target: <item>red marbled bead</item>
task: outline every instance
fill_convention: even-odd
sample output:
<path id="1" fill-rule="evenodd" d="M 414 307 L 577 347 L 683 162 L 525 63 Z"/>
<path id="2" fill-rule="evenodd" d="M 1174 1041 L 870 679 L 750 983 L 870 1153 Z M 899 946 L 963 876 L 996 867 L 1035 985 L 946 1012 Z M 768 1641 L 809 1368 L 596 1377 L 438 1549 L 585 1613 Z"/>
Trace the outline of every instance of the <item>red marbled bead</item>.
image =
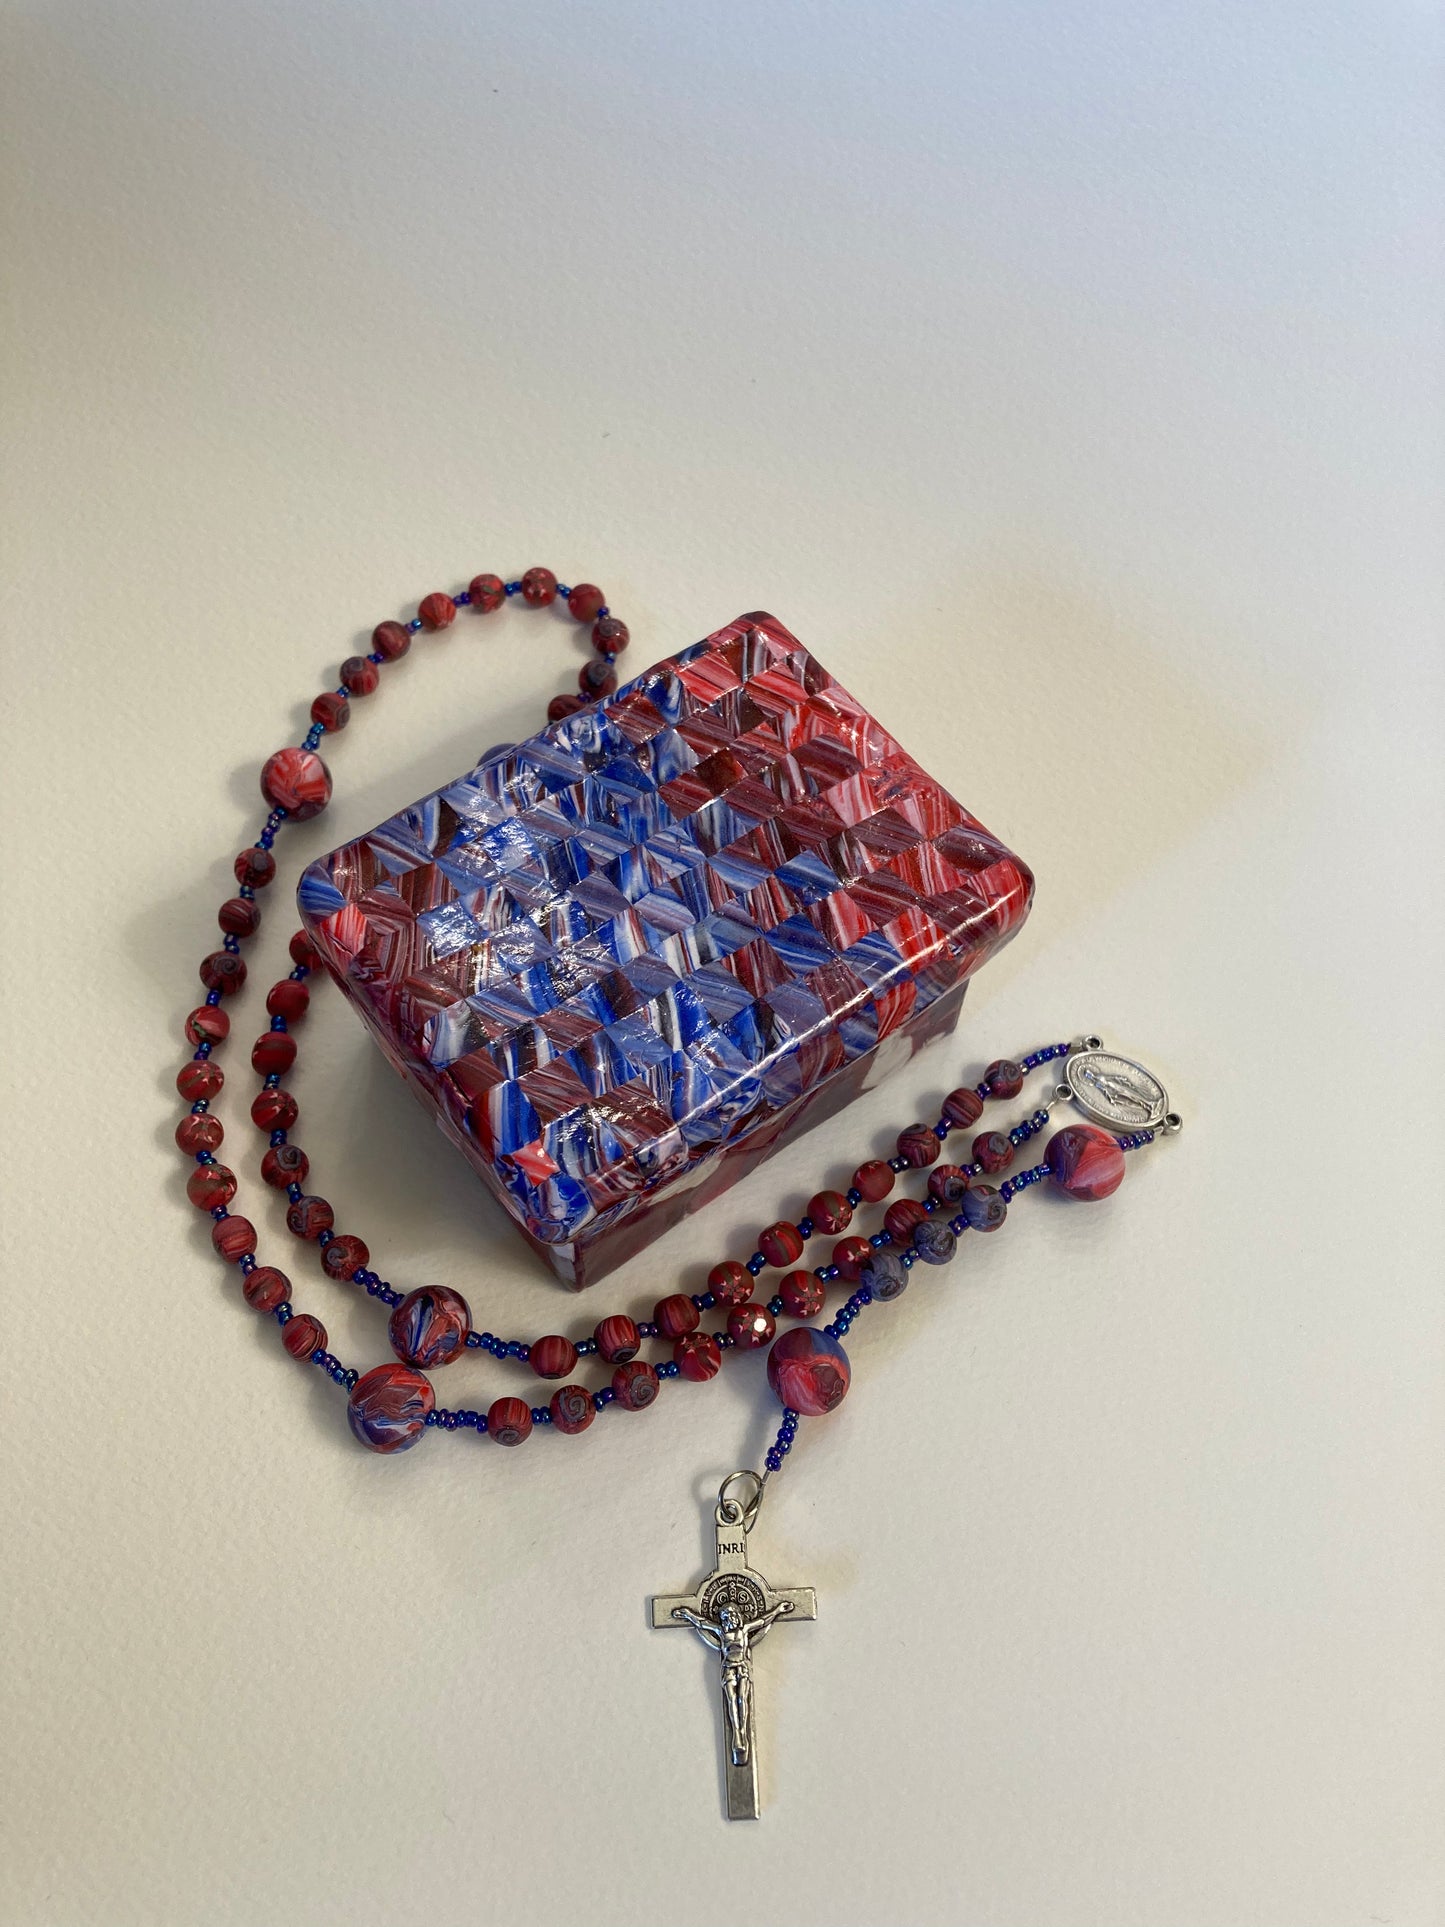
<path id="1" fill-rule="evenodd" d="M 836 1235 L 846 1231 L 853 1215 L 853 1208 L 842 1193 L 830 1190 L 818 1192 L 810 1201 L 805 1214 L 817 1231 L 827 1235 Z"/>
<path id="2" fill-rule="evenodd" d="M 1071 1197 L 1081 1201 L 1101 1201 L 1117 1190 L 1125 1174 L 1125 1155 L 1112 1135 L 1096 1127 L 1082 1124 L 1068 1126 L 1054 1133 L 1044 1151 L 1052 1182 Z"/>
<path id="3" fill-rule="evenodd" d="M 266 1008 L 269 1015 L 283 1017 L 289 1023 L 298 1021 L 305 1016 L 309 1007 L 309 989 L 305 983 L 293 978 L 285 978 L 272 985 L 267 995 Z"/>
<path id="4" fill-rule="evenodd" d="M 418 609 L 418 615 L 424 628 L 430 632 L 436 632 L 450 625 L 456 617 L 456 602 L 448 595 L 442 592 L 431 592 L 420 602 Z"/>
<path id="5" fill-rule="evenodd" d="M 554 1428 L 565 1435 L 574 1435 L 585 1431 L 592 1423 L 597 1413 L 591 1396 L 583 1385 L 569 1384 L 558 1389 L 550 1398 L 549 1407 Z"/>
<path id="6" fill-rule="evenodd" d="M 269 1087 L 258 1092 L 250 1107 L 251 1119 L 258 1129 L 268 1133 L 275 1130 L 289 1130 L 299 1118 L 299 1107 L 293 1094 L 282 1087 Z"/>
<path id="7" fill-rule="evenodd" d="M 184 1029 L 187 1041 L 194 1046 L 206 1041 L 215 1044 L 225 1041 L 230 1029 L 230 1019 L 227 1013 L 218 1006 L 203 1005 L 190 1012 L 186 1020 Z"/>
<path id="8" fill-rule="evenodd" d="M 315 751 L 289 746 L 274 753 L 263 766 L 260 782 L 263 797 L 274 808 L 284 810 L 293 821 L 308 821 L 326 808 L 332 793 L 331 777 L 325 764 Z"/>
<path id="9" fill-rule="evenodd" d="M 342 661 L 339 678 L 346 686 L 352 698 L 361 698 L 373 693 L 379 684 L 380 674 L 378 665 L 363 656 L 353 656 Z"/>
<path id="10" fill-rule="evenodd" d="M 758 1249 L 771 1267 L 781 1267 L 793 1264 L 803 1253 L 804 1239 L 795 1225 L 787 1221 L 779 1221 L 761 1231 L 758 1237 Z"/>
<path id="11" fill-rule="evenodd" d="M 380 655 L 388 661 L 393 661 L 405 655 L 411 646 L 412 632 L 405 624 L 389 619 L 377 625 L 371 634 L 372 653 Z"/>
<path id="12" fill-rule="evenodd" d="M 637 1325 L 631 1318 L 624 1315 L 614 1315 L 603 1319 L 595 1329 L 594 1336 L 599 1354 L 606 1363 L 615 1365 L 629 1361 L 637 1355 L 641 1341 Z"/>
<path id="13" fill-rule="evenodd" d="M 529 1437 L 533 1424 L 530 1409 L 524 1401 L 516 1397 L 506 1396 L 497 1399 L 489 1408 L 487 1414 L 487 1435 L 500 1445 L 511 1447 L 519 1445 Z"/>
<path id="14" fill-rule="evenodd" d="M 697 1329 L 676 1340 L 673 1349 L 673 1358 L 682 1376 L 694 1382 L 703 1382 L 715 1376 L 721 1365 L 721 1348 L 712 1334 Z"/>
<path id="15" fill-rule="evenodd" d="M 228 1216 L 212 1224 L 211 1237 L 214 1249 L 226 1262 L 237 1263 L 244 1257 L 254 1254 L 257 1243 L 257 1233 L 253 1223 L 241 1216 Z"/>
<path id="16" fill-rule="evenodd" d="M 871 1160 L 864 1163 L 855 1171 L 850 1188 L 858 1190 L 865 1202 L 876 1203 L 889 1195 L 896 1183 L 896 1174 L 884 1160 Z"/>
<path id="17" fill-rule="evenodd" d="M 368 1266 L 370 1257 L 369 1249 L 361 1238 L 352 1234 L 341 1234 L 330 1239 L 320 1252 L 321 1267 L 328 1277 L 341 1282 L 349 1282 L 357 1271 Z"/>
<path id="18" fill-rule="evenodd" d="M 175 1132 L 176 1145 L 189 1156 L 202 1151 L 215 1151 L 223 1141 L 224 1133 L 221 1121 L 210 1113 L 189 1114 L 178 1122 Z"/>
<path id="19" fill-rule="evenodd" d="M 273 881 L 276 873 L 276 862 L 271 850 L 254 846 L 241 850 L 234 860 L 233 869 L 238 882 L 253 888 L 264 888 Z"/>
<path id="20" fill-rule="evenodd" d="M 897 1142 L 897 1155 L 905 1160 L 910 1168 L 918 1168 L 930 1165 L 940 1157 L 941 1143 L 934 1130 L 921 1124 L 913 1124 L 900 1133 Z"/>
<path id="21" fill-rule="evenodd" d="M 251 899 L 236 897 L 226 900 L 220 907 L 217 917 L 218 925 L 224 933 L 241 937 L 250 937 L 259 928 L 261 920 L 259 908 Z"/>
<path id="22" fill-rule="evenodd" d="M 189 1102 L 208 1100 L 219 1093 L 224 1083 L 224 1076 L 219 1066 L 207 1060 L 190 1060 L 177 1072 L 176 1085 L 179 1094 Z"/>
<path id="23" fill-rule="evenodd" d="M 831 1256 L 831 1262 L 838 1270 L 840 1276 L 849 1283 L 857 1282 L 862 1266 L 873 1256 L 873 1249 L 868 1240 L 858 1235 L 844 1238 L 834 1245 Z"/>
<path id="24" fill-rule="evenodd" d="M 299 1239 L 313 1241 L 319 1238 L 322 1232 L 331 1230 L 334 1225 L 334 1212 L 330 1203 L 318 1195 L 304 1195 L 290 1204 L 286 1214 L 286 1224 L 289 1231 Z"/>
<path id="25" fill-rule="evenodd" d="M 1024 1081 L 1024 1072 L 1018 1064 L 1011 1060 L 996 1060 L 987 1067 L 982 1081 L 993 1099 L 1012 1099 L 1021 1092 Z"/>
<path id="26" fill-rule="evenodd" d="M 911 1242 L 914 1228 L 929 1217 L 921 1202 L 910 1198 L 900 1198 L 891 1204 L 884 1216 L 884 1227 L 890 1234 L 895 1245 L 900 1249 L 907 1249 Z"/>
<path id="27" fill-rule="evenodd" d="M 656 1398 L 660 1384 L 656 1371 L 650 1364 L 640 1360 L 633 1360 L 619 1366 L 613 1374 L 611 1383 L 616 1402 L 625 1409 L 636 1412 L 647 1408 Z"/>
<path id="28" fill-rule="evenodd" d="M 538 1377 L 546 1379 L 565 1379 L 576 1366 L 578 1355 L 576 1346 L 564 1336 L 553 1334 L 538 1339 L 530 1346 L 528 1363 Z"/>
<path id="29" fill-rule="evenodd" d="M 313 971 L 322 967 L 322 958 L 304 929 L 299 929 L 290 937 L 287 950 L 293 963 Z"/>
<path id="30" fill-rule="evenodd" d="M 976 1091 L 967 1087 L 961 1087 L 950 1092 L 943 1101 L 941 1112 L 943 1119 L 955 1128 L 966 1128 L 978 1120 L 983 1111 L 983 1102 Z"/>
<path id="31" fill-rule="evenodd" d="M 653 1320 L 657 1326 L 660 1336 L 669 1340 L 675 1340 L 696 1329 L 700 1321 L 700 1313 L 689 1296 L 680 1293 L 670 1295 L 659 1301 L 654 1308 Z"/>
<path id="32" fill-rule="evenodd" d="M 251 1052 L 252 1068 L 264 1077 L 284 1072 L 294 1063 L 297 1052 L 296 1040 L 284 1031 L 268 1031 L 256 1039 Z"/>
<path id="33" fill-rule="evenodd" d="M 852 1370 L 841 1344 L 831 1334 L 809 1327 L 798 1327 L 782 1335 L 773 1346 L 766 1365 L 769 1384 L 783 1405 L 806 1416 L 821 1416 L 834 1411 L 848 1393 Z"/>
<path id="34" fill-rule="evenodd" d="M 247 967 L 243 959 L 231 951 L 219 950 L 203 959 L 198 971 L 201 980 L 207 989 L 216 990 L 224 996 L 235 994 L 246 982 Z"/>
<path id="35" fill-rule="evenodd" d="M 188 1176 L 186 1188 L 188 1197 L 197 1208 L 208 1212 L 229 1203 L 236 1194 L 237 1182 L 234 1172 L 222 1164 L 213 1163 L 199 1166 Z"/>
<path id="36" fill-rule="evenodd" d="M 535 567 L 527 570 L 521 578 L 521 592 L 524 600 L 529 606 L 538 607 L 550 605 L 555 599 L 558 585 L 556 575 L 547 568 Z"/>
<path id="37" fill-rule="evenodd" d="M 325 1350 L 327 1345 L 327 1332 L 321 1321 L 308 1314 L 298 1314 L 289 1319 L 282 1329 L 282 1341 L 290 1356 L 302 1362 L 309 1361 L 318 1350 Z"/>
<path id="38" fill-rule="evenodd" d="M 426 1420 L 435 1407 L 435 1392 L 424 1375 L 401 1364 L 387 1363 L 363 1375 L 350 1392 L 347 1417 L 355 1438 L 370 1449 L 386 1455 L 413 1447 L 426 1429 Z"/>
<path id="39" fill-rule="evenodd" d="M 727 1260 L 715 1265 L 707 1275 L 706 1286 L 717 1304 L 727 1306 L 745 1303 L 751 1296 L 752 1278 L 743 1265 L 737 1261 Z"/>
<path id="40" fill-rule="evenodd" d="M 592 622 L 605 605 L 605 597 L 602 590 L 594 584 L 582 583 L 571 587 L 567 599 L 569 613 L 580 622 Z"/>
<path id="41" fill-rule="evenodd" d="M 242 1282 L 243 1296 L 251 1307 L 261 1313 L 272 1313 L 289 1298 L 291 1287 L 289 1278 L 277 1268 L 260 1265 L 245 1275 Z"/>
<path id="42" fill-rule="evenodd" d="M 972 1159 L 987 1173 L 991 1175 L 1006 1169 L 1013 1162 L 1014 1148 L 1007 1136 L 999 1132 L 987 1132 L 975 1138 L 971 1147 Z"/>
<path id="43" fill-rule="evenodd" d="M 798 1269 L 788 1272 L 778 1285 L 778 1293 L 789 1316 L 796 1318 L 812 1318 L 822 1307 L 826 1294 L 825 1287 L 813 1271 Z"/>
<path id="44" fill-rule="evenodd" d="M 482 613 L 494 613 L 505 600 L 505 585 L 501 578 L 491 572 L 475 575 L 469 584 L 470 606 Z"/>
<path id="45" fill-rule="evenodd" d="M 549 722 L 556 723 L 564 720 L 586 706 L 583 696 L 566 693 L 553 697 L 549 703 L 546 714 Z"/>
<path id="46" fill-rule="evenodd" d="M 313 700 L 310 709 L 311 720 L 330 732 L 338 732 L 348 725 L 350 714 L 350 706 L 347 697 L 333 690 L 319 692 Z"/>
<path id="47" fill-rule="evenodd" d="M 444 1366 L 463 1355 L 472 1326 L 470 1308 L 462 1295 L 446 1286 L 422 1287 L 407 1294 L 392 1310 L 388 1327 L 390 1342 L 398 1357 L 408 1365 L 428 1369 Z"/>
<path id="48" fill-rule="evenodd" d="M 614 616 L 601 617 L 594 623 L 591 636 L 592 644 L 600 656 L 611 657 L 620 653 L 627 647 L 630 640 L 630 632 L 626 624 Z"/>
<path id="49" fill-rule="evenodd" d="M 775 1319 L 765 1306 L 755 1303 L 733 1306 L 727 1317 L 727 1330 L 735 1346 L 742 1350 L 756 1349 L 766 1344 L 773 1338 L 776 1328 Z"/>
<path id="50" fill-rule="evenodd" d="M 610 662 L 600 658 L 595 658 L 585 663 L 579 673 L 578 684 L 580 692 L 586 700 L 591 701 L 614 692 L 618 686 L 618 677 Z"/>
<path id="51" fill-rule="evenodd" d="M 930 1172 L 928 1180 L 929 1195 L 941 1204 L 949 1206 L 957 1204 L 969 1187 L 970 1181 L 969 1174 L 955 1163 L 940 1163 Z"/>

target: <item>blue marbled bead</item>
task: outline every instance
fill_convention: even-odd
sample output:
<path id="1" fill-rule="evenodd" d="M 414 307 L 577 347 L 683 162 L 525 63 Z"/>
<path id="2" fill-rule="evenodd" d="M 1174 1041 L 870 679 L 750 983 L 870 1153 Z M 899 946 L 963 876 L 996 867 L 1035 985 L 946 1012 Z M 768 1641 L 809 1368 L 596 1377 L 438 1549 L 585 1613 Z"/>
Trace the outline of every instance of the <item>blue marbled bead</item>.
<path id="1" fill-rule="evenodd" d="M 915 1256 L 930 1264 L 943 1264 L 949 1262 L 955 1254 L 957 1240 L 947 1223 L 936 1219 L 930 1219 L 916 1225 L 913 1235 L 912 1246 Z"/>
<path id="2" fill-rule="evenodd" d="M 878 1251 L 859 1270 L 859 1282 L 870 1290 L 874 1300 L 886 1302 L 896 1298 L 907 1288 L 908 1274 L 898 1257 L 890 1251 Z"/>
<path id="3" fill-rule="evenodd" d="M 981 1184 L 971 1188 L 961 1201 L 960 1214 L 970 1229 L 985 1232 L 994 1231 L 1002 1225 L 1007 1215 L 1007 1203 L 993 1186 Z"/>

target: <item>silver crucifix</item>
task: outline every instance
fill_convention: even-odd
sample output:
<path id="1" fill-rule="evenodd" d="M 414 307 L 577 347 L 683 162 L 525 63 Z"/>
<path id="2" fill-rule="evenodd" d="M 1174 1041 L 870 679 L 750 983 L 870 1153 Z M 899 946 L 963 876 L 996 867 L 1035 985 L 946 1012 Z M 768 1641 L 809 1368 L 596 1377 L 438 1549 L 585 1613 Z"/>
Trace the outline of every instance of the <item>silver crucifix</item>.
<path id="1" fill-rule="evenodd" d="M 747 1541 L 762 1498 L 762 1482 L 751 1472 L 733 1473 L 722 1485 L 715 1511 L 717 1564 L 712 1573 L 688 1596 L 655 1596 L 650 1603 L 653 1629 L 689 1627 L 719 1656 L 727 1814 L 729 1819 L 755 1819 L 760 1815 L 755 1731 L 752 1647 L 775 1624 L 816 1619 L 816 1596 L 812 1587 L 774 1588 L 747 1562 Z M 738 1480 L 753 1480 L 753 1490 L 747 1504 L 729 1494 Z"/>

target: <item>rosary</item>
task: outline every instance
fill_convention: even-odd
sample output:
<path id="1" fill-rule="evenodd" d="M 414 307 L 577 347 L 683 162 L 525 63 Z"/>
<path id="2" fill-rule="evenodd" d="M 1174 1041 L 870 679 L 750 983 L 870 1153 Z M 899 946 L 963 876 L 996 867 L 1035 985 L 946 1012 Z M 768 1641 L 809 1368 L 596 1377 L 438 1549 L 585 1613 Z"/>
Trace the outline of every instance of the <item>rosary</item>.
<path id="1" fill-rule="evenodd" d="M 295 1308 L 287 1274 L 258 1260 L 255 1224 L 231 1210 L 238 1178 L 217 1156 L 224 1128 L 210 1107 L 225 1082 L 216 1056 L 231 1031 L 225 1003 L 247 980 L 241 945 L 259 929 L 258 894 L 274 881 L 276 831 L 322 812 L 331 798 L 331 777 L 317 747 L 348 724 L 351 702 L 374 692 L 386 667 L 407 653 L 416 634 L 447 630 L 463 606 L 487 616 L 516 596 L 533 609 L 560 603 L 589 630 L 593 651 L 571 692 L 552 699 L 548 721 L 558 725 L 617 693 L 616 661 L 630 637 L 594 585 L 562 586 L 552 572 L 535 567 L 516 580 L 478 574 L 459 594 L 430 593 L 409 622 L 385 621 L 373 631 L 371 653 L 344 661 L 338 686 L 316 696 L 304 742 L 271 755 L 260 774 L 269 813 L 255 842 L 234 859 L 238 890 L 218 910 L 223 944 L 199 965 L 205 997 L 183 1026 L 193 1053 L 175 1080 L 190 1109 L 175 1128 L 176 1144 L 194 1163 L 185 1187 L 192 1203 L 211 1217 L 215 1252 L 238 1270 L 246 1304 L 274 1320 L 290 1357 L 320 1369 L 346 1393 L 348 1423 L 359 1443 L 383 1455 L 411 1448 L 426 1430 L 467 1431 L 508 1448 L 524 1444 L 535 1430 L 581 1435 L 606 1411 L 643 1412 L 669 1380 L 710 1381 L 729 1354 L 768 1348 L 766 1376 L 783 1414 L 762 1470 L 735 1471 L 722 1484 L 715 1507 L 716 1566 L 692 1593 L 653 1598 L 652 1627 L 691 1629 L 719 1658 L 726 1815 L 732 1820 L 759 1817 L 753 1648 L 773 1626 L 817 1617 L 812 1588 L 772 1586 L 750 1562 L 747 1547 L 771 1477 L 781 1472 L 804 1420 L 832 1413 L 849 1393 L 852 1367 L 842 1342 L 865 1309 L 900 1298 L 916 1265 L 947 1266 L 965 1233 L 998 1231 L 1014 1198 L 1043 1183 L 1074 1201 L 1103 1201 L 1122 1183 L 1126 1155 L 1182 1128 L 1161 1084 L 1147 1069 L 1089 1036 L 990 1063 L 977 1083 L 949 1091 L 936 1123 L 907 1125 L 891 1158 L 862 1161 L 845 1188 L 818 1190 L 798 1221 L 781 1220 L 760 1231 L 751 1255 L 714 1264 L 702 1292 L 663 1295 L 645 1323 L 619 1313 L 602 1317 L 588 1335 L 508 1339 L 475 1328 L 468 1301 L 447 1286 L 422 1286 L 400 1293 L 370 1268 L 370 1249 L 357 1234 L 336 1231 L 332 1205 L 306 1188 L 310 1158 L 289 1136 L 300 1110 L 283 1080 L 297 1057 L 292 1028 L 307 1014 L 311 977 L 327 963 L 306 929 L 291 938 L 292 969 L 266 995 L 270 1024 L 253 1045 L 250 1064 L 261 1080 L 249 1113 L 266 1142 L 259 1173 L 287 1198 L 286 1229 L 314 1247 L 328 1279 L 360 1287 L 389 1311 L 387 1333 L 395 1359 L 360 1373 L 333 1356 L 321 1319 Z M 482 1411 L 439 1407 L 429 1374 L 473 1350 L 487 1353 L 542 1381 L 563 1381 L 544 1404 L 507 1394 Z M 988 1104 L 1017 1101 L 1031 1072 L 1056 1063 L 1062 1068 L 1040 1100 L 1006 1126 L 976 1132 L 957 1163 L 941 1157 L 949 1135 L 978 1126 Z M 895 1197 L 870 1235 L 856 1229 L 857 1213 L 882 1204 L 911 1172 L 923 1176 L 922 1195 Z M 1017 1153 L 1049 1126 L 1052 1109 L 1068 1105 L 1072 1118 L 1046 1138 L 1039 1163 L 1016 1169 Z M 580 1362 L 598 1359 L 610 1375 L 595 1389 L 572 1379 Z M 824 1263 L 800 1264 L 810 1240 L 834 1239 Z M 833 1286 L 848 1294 L 827 1324 L 815 1324 Z M 758 1283 L 769 1268 L 782 1273 L 771 1290 Z M 639 1355 L 656 1344 L 657 1363 Z"/>

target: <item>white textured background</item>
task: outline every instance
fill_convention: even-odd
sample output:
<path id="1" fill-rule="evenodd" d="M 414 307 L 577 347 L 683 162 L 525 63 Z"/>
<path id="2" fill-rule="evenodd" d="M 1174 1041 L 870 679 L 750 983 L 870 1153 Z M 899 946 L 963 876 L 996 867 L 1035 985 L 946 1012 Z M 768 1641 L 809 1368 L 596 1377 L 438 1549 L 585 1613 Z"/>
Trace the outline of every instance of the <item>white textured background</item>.
<path id="1" fill-rule="evenodd" d="M 6 1927 L 357 1927 L 514 1921 L 827 1927 L 1426 1927 L 1445 1918 L 1439 1085 L 1442 449 L 1438 5 L 694 5 L 59 2 L 6 9 L 4 475 L 4 1407 L 0 1913 Z M 558 1298 L 332 997 L 317 1000 L 299 1082 L 316 1179 L 395 1281 L 452 1280 L 506 1333 L 650 1303 L 867 1151 L 988 1057 L 1090 1027 L 1159 1067 L 1190 1124 L 1097 1213 L 1041 1205 L 854 1334 L 855 1392 L 838 1420 L 807 1432 L 759 1527 L 763 1569 L 819 1585 L 822 1619 L 763 1648 L 764 1823 L 721 1822 L 709 1669 L 700 1649 L 645 1632 L 644 1597 L 699 1570 L 699 1499 L 766 1439 L 759 1368 L 513 1455 L 443 1437 L 392 1463 L 353 1447 L 336 1390 L 291 1363 L 209 1253 L 170 1140 L 178 1030 L 235 849 L 255 832 L 255 771 L 363 631 L 431 588 L 538 561 L 601 581 L 633 626 L 637 667 L 757 605 L 771 608 L 1039 873 L 1034 919 L 974 990 L 960 1035 L 576 1306 Z M 529 728 L 581 659 L 565 626 L 517 613 L 420 645 L 335 746 L 336 806 L 292 837 L 237 1025 L 236 1084 L 283 946 L 294 867 Z M 263 1200 L 263 1235 L 349 1359 L 382 1357 L 380 1324 L 281 1240 Z M 469 1362 L 445 1396 L 478 1404 L 515 1381 Z M 223 1106 L 254 1205 L 254 1155 L 235 1092 Z"/>

